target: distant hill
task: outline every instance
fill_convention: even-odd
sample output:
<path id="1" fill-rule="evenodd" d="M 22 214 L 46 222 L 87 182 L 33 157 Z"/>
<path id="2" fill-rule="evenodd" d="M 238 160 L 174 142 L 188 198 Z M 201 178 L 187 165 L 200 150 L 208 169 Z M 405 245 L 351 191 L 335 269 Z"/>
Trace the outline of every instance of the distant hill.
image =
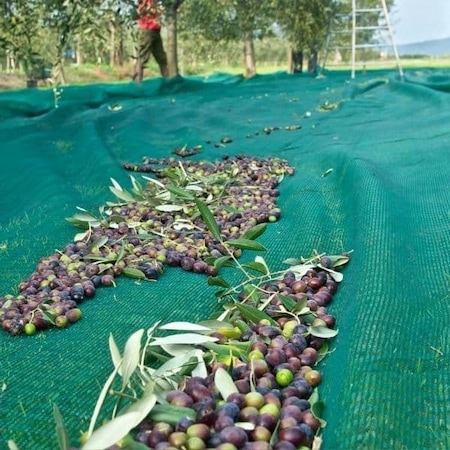
<path id="1" fill-rule="evenodd" d="M 450 56 L 450 37 L 444 39 L 424 41 L 421 42 L 399 45 L 396 46 L 400 56 L 411 56 L 420 55 L 433 57 L 437 57 Z M 388 54 L 392 54 L 392 47 L 387 49 Z"/>

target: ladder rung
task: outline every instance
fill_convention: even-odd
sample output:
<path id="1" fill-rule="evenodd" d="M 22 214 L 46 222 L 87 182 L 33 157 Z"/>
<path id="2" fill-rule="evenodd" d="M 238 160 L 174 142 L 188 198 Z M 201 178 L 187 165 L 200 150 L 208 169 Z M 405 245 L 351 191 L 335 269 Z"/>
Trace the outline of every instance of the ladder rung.
<path id="1" fill-rule="evenodd" d="M 358 44 L 354 46 L 355 49 L 372 48 L 378 48 L 383 49 L 387 47 L 391 47 L 391 48 L 395 47 L 393 45 L 381 44 Z M 351 49 L 354 47 L 350 46 L 342 46 L 336 45 L 338 46 L 333 46 L 334 48 L 341 49 Z"/>
<path id="2" fill-rule="evenodd" d="M 373 30 L 388 29 L 388 27 L 386 26 L 358 26 L 354 28 L 356 29 L 354 30 Z"/>
<path id="3" fill-rule="evenodd" d="M 355 13 L 359 13 L 374 12 L 381 12 L 384 10 L 380 8 L 368 8 L 366 9 L 355 9 Z"/>

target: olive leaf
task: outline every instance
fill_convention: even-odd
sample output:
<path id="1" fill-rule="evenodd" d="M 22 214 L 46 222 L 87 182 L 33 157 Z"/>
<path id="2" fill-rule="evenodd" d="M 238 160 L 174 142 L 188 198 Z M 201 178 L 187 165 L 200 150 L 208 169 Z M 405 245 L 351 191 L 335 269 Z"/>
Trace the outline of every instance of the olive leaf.
<path id="1" fill-rule="evenodd" d="M 100 428 L 94 431 L 82 448 L 82 450 L 95 450 L 108 448 L 116 443 L 128 433 L 128 431 L 132 429 L 138 425 L 140 421 L 141 415 L 139 411 L 133 411 L 117 417 L 101 426 Z"/>
<path id="2" fill-rule="evenodd" d="M 231 376 L 226 370 L 220 367 L 215 371 L 214 382 L 216 387 L 224 400 L 226 401 L 230 395 L 239 392 Z"/>
<path id="3" fill-rule="evenodd" d="M 122 376 L 122 372 L 120 368 L 121 362 L 122 362 L 122 358 L 119 350 L 116 344 L 113 336 L 110 332 L 109 339 L 109 346 L 110 352 L 114 367 L 118 369 L 118 373 Z"/>
<path id="4" fill-rule="evenodd" d="M 205 320 L 198 323 L 198 324 L 210 329 L 212 331 L 216 331 L 222 329 L 235 329 L 234 325 L 230 323 L 225 321 L 217 320 L 209 319 L 211 320 Z"/>
<path id="5" fill-rule="evenodd" d="M 168 204 L 163 204 L 165 205 L 161 205 L 155 206 L 155 209 L 164 212 L 170 212 L 179 211 L 183 210 L 184 206 L 180 205 Z"/>
<path id="6" fill-rule="evenodd" d="M 336 267 L 346 264 L 349 260 L 350 259 L 349 256 L 343 255 L 331 255 L 329 257 L 332 262 L 333 266 Z"/>
<path id="7" fill-rule="evenodd" d="M 318 392 L 316 387 L 313 392 L 308 400 L 309 400 L 310 404 L 310 409 L 313 415 L 320 421 L 321 427 L 322 428 L 323 428 L 328 424 L 325 420 L 321 418 L 323 416 L 324 408 L 324 403 L 320 400 Z"/>
<path id="8" fill-rule="evenodd" d="M 290 270 L 295 273 L 296 278 L 300 278 L 305 275 L 308 271 L 315 268 L 316 266 L 312 264 L 302 264 L 298 265 L 295 265 L 291 266 Z"/>
<path id="9" fill-rule="evenodd" d="M 217 286 L 225 288 L 229 288 L 231 287 L 229 283 L 226 282 L 223 278 L 219 276 L 214 276 L 216 277 L 208 277 L 207 282 L 208 285 L 213 286 Z"/>
<path id="10" fill-rule="evenodd" d="M 135 199 L 131 194 L 126 191 L 117 189 L 113 187 L 110 187 L 111 192 L 119 199 L 124 201 L 127 202 L 131 203 L 135 201 Z"/>
<path id="11" fill-rule="evenodd" d="M 192 346 L 194 345 L 184 343 L 182 344 L 166 344 L 162 343 L 160 346 L 166 353 L 174 357 L 186 354 L 187 352 L 192 351 L 195 347 Z"/>
<path id="12" fill-rule="evenodd" d="M 153 423 L 165 422 L 174 425 L 182 418 L 186 418 L 194 420 L 196 416 L 195 410 L 191 408 L 179 406 L 175 406 L 170 404 L 163 404 L 165 405 L 156 404 L 150 412 L 149 417 Z"/>
<path id="13" fill-rule="evenodd" d="M 176 334 L 164 337 L 156 338 L 148 345 L 153 346 L 160 346 L 170 344 L 183 344 L 200 345 L 209 342 L 216 342 L 219 338 L 192 333 L 184 333 L 180 334 Z"/>
<path id="14" fill-rule="evenodd" d="M 189 322 L 184 321 L 181 321 L 177 322 L 173 322 L 163 325 L 159 327 L 161 330 L 170 330 L 187 331 L 206 332 L 210 332 L 213 330 L 212 329 L 206 326 Z"/>
<path id="15" fill-rule="evenodd" d="M 193 352 L 197 351 L 195 350 L 174 357 L 170 359 L 165 363 L 158 368 L 153 374 L 153 378 L 165 377 L 180 372 L 186 364 L 192 363 L 192 358 L 194 358 L 196 365 L 198 361 L 197 354 Z"/>
<path id="16" fill-rule="evenodd" d="M 181 199 L 190 200 L 194 200 L 194 196 L 190 193 L 188 192 L 184 189 L 179 187 L 172 184 L 167 184 L 169 185 L 164 186 L 166 190 L 172 194 L 173 194 Z"/>
<path id="17" fill-rule="evenodd" d="M 63 419 L 59 409 L 55 403 L 53 403 L 53 414 L 56 424 L 56 431 L 59 447 L 60 450 L 69 450 L 70 446 L 70 443 L 67 431 L 65 427 Z"/>
<path id="18" fill-rule="evenodd" d="M 223 267 L 226 266 L 231 267 L 235 265 L 229 260 L 231 260 L 231 256 L 221 256 L 223 257 L 215 258 L 211 258 L 211 261 L 214 266 L 217 270 L 219 270 Z"/>
<path id="19" fill-rule="evenodd" d="M 116 376 L 119 371 L 120 365 L 118 365 L 113 371 L 108 378 L 106 382 L 101 391 L 96 403 L 91 419 L 89 428 L 87 433 L 89 437 L 93 432 L 94 428 L 102 406 L 113 382 Z"/>
<path id="20" fill-rule="evenodd" d="M 140 329 L 131 335 L 128 339 L 125 345 L 123 356 L 122 366 L 122 376 L 123 380 L 122 385 L 122 389 L 125 389 L 129 382 L 131 376 L 137 367 L 139 363 L 140 354 L 141 350 L 141 340 L 145 329 Z"/>
<path id="21" fill-rule="evenodd" d="M 254 262 L 250 262 L 244 263 L 241 265 L 245 268 L 247 268 L 253 270 L 260 273 L 264 275 L 266 275 L 269 273 L 267 269 L 267 266 L 258 262 L 256 262 L 252 261 Z"/>
<path id="22" fill-rule="evenodd" d="M 311 326 L 309 329 L 310 334 L 316 337 L 323 338 L 327 339 L 335 337 L 338 333 L 338 332 L 339 331 L 328 328 L 325 326 Z"/>
<path id="23" fill-rule="evenodd" d="M 250 284 L 246 284 L 243 286 L 243 290 L 246 298 L 257 303 L 259 302 L 261 296 L 259 291 L 254 285 Z"/>
<path id="24" fill-rule="evenodd" d="M 297 305 L 297 301 L 286 295 L 280 294 L 278 294 L 278 297 L 283 306 L 289 311 L 291 312 L 295 309 Z"/>
<path id="25" fill-rule="evenodd" d="M 221 235 L 219 226 L 216 221 L 213 214 L 204 202 L 199 199 L 193 199 L 201 215 L 203 220 L 209 231 L 210 231 L 214 238 L 220 241 L 221 239 Z"/>
<path id="26" fill-rule="evenodd" d="M 267 251 L 266 247 L 262 244 L 258 242 L 248 239 L 238 238 L 240 239 L 231 239 L 226 241 L 226 244 L 234 247 L 237 248 L 245 250 L 262 251 Z"/>
<path id="27" fill-rule="evenodd" d="M 94 249 L 98 249 L 104 246 L 108 241 L 108 237 L 106 236 L 101 236 L 101 237 L 94 241 L 89 247 L 89 251 L 91 251 Z"/>
<path id="28" fill-rule="evenodd" d="M 218 355 L 225 356 L 229 356 L 230 354 L 244 362 L 246 362 L 248 358 L 247 357 L 249 350 L 250 350 L 251 342 L 230 341 L 225 344 L 220 344 L 213 342 L 203 344 L 203 348 L 204 347 L 209 350 Z"/>
<path id="29" fill-rule="evenodd" d="M 256 308 L 240 303 L 236 303 L 236 307 L 240 312 L 243 318 L 255 324 L 259 323 L 261 320 L 265 320 L 274 325 L 277 323 L 268 315 L 262 311 L 261 311 Z"/>
<path id="30" fill-rule="evenodd" d="M 122 274 L 127 277 L 137 279 L 141 279 L 146 278 L 144 273 L 140 270 L 132 267 L 124 267 L 122 271 Z"/>
<path id="31" fill-rule="evenodd" d="M 260 236 L 265 232 L 267 228 L 267 224 L 265 223 L 260 223 L 262 224 L 258 224 L 255 226 L 246 231 L 242 236 L 243 239 L 254 240 Z"/>
<path id="32" fill-rule="evenodd" d="M 77 213 L 72 216 L 73 217 L 66 218 L 67 221 L 71 223 L 75 226 L 82 228 L 85 228 L 90 226 L 92 227 L 96 227 L 100 225 L 100 221 L 95 217 L 88 213 Z"/>
<path id="33" fill-rule="evenodd" d="M 154 184 L 163 189 L 165 189 L 169 190 L 169 186 L 166 186 L 158 180 L 155 179 L 150 177 L 144 176 L 142 176 L 142 178 Z"/>
<path id="34" fill-rule="evenodd" d="M 343 274 L 339 272 L 323 267 L 320 265 L 317 266 L 328 272 L 333 279 L 333 280 L 337 282 L 341 282 L 343 279 Z"/>
<path id="35" fill-rule="evenodd" d="M 328 353 L 329 351 L 329 345 L 327 340 L 324 340 L 319 350 L 318 351 L 318 356 L 316 362 L 316 364 L 320 363 L 320 361 L 322 361 Z"/>

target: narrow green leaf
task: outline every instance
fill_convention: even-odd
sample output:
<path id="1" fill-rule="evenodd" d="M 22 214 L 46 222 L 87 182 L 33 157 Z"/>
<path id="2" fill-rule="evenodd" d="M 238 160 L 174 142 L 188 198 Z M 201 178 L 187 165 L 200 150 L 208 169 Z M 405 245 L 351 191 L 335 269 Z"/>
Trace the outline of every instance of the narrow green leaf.
<path id="1" fill-rule="evenodd" d="M 175 425 L 180 419 L 184 418 L 188 418 L 194 420 L 196 416 L 195 410 L 191 408 L 171 405 L 170 404 L 162 405 L 156 404 L 150 412 L 149 417 L 153 423 L 166 422 Z"/>
<path id="2" fill-rule="evenodd" d="M 170 184 L 164 187 L 171 193 L 180 198 L 188 200 L 194 200 L 194 196 L 185 190 L 176 186 Z"/>
<path id="3" fill-rule="evenodd" d="M 239 392 L 232 378 L 228 372 L 224 369 L 220 367 L 216 370 L 214 378 L 214 383 L 222 397 L 226 401 L 230 395 Z"/>
<path id="4" fill-rule="evenodd" d="M 282 294 L 278 294 L 278 298 L 279 298 L 282 304 L 289 312 L 293 312 L 293 311 L 297 305 L 297 301 L 287 296 Z"/>
<path id="5" fill-rule="evenodd" d="M 296 304 L 292 310 L 290 311 L 292 312 L 301 315 L 307 314 L 312 312 L 311 311 L 310 309 L 307 305 L 308 299 L 309 298 L 305 297 L 296 302 Z"/>
<path id="6" fill-rule="evenodd" d="M 141 350 L 141 340 L 145 329 L 140 329 L 131 335 L 126 342 L 123 354 L 122 371 L 122 376 L 123 380 L 122 385 L 123 390 L 128 384 L 131 376 L 137 367 L 139 363 L 140 354 Z"/>
<path id="7" fill-rule="evenodd" d="M 199 325 L 201 325 L 210 329 L 216 331 L 220 329 L 235 329 L 234 325 L 228 322 L 224 321 L 217 320 L 213 320 L 209 319 L 211 320 L 206 320 L 199 322 Z"/>
<path id="8" fill-rule="evenodd" d="M 98 417 L 102 406 L 113 382 L 119 370 L 120 365 L 113 370 L 113 371 L 108 378 L 97 400 L 91 419 L 88 431 L 88 437 L 92 434 Z"/>
<path id="9" fill-rule="evenodd" d="M 246 298 L 247 298 L 256 303 L 258 303 L 261 297 L 260 291 L 253 285 L 251 284 L 245 284 L 243 288 Z"/>
<path id="10" fill-rule="evenodd" d="M 241 360 L 245 362 L 249 351 L 250 351 L 251 342 L 243 342 L 233 341 L 233 343 L 222 344 L 214 343 L 205 343 L 203 346 L 209 350 L 217 354 L 222 356 L 226 356 L 231 354 Z"/>
<path id="11" fill-rule="evenodd" d="M 267 320 L 274 325 L 277 323 L 268 315 L 262 311 L 258 310 L 258 309 L 238 302 L 235 306 L 240 312 L 244 319 L 256 324 L 262 320 Z"/>
<path id="12" fill-rule="evenodd" d="M 175 357 L 178 356 L 183 355 L 195 349 L 196 348 L 192 345 L 184 343 L 182 344 L 169 344 L 161 343 L 161 348 L 168 354 Z"/>
<path id="13" fill-rule="evenodd" d="M 59 409 L 57 405 L 53 402 L 53 414 L 56 424 L 56 432 L 59 445 L 59 450 L 69 450 L 70 446 L 70 443 L 67 431 L 65 427 L 63 419 Z"/>
<path id="14" fill-rule="evenodd" d="M 169 344 L 182 344 L 199 345 L 203 344 L 207 342 L 216 342 L 218 339 L 214 337 L 208 336 L 192 333 L 181 333 L 159 338 L 155 338 L 155 340 L 148 345 L 153 346 L 159 346 Z"/>
<path id="15" fill-rule="evenodd" d="M 329 351 L 329 347 L 328 342 L 327 340 L 324 340 L 321 346 L 318 351 L 318 356 L 316 361 L 315 364 L 318 364 L 325 358 Z"/>
<path id="16" fill-rule="evenodd" d="M 254 259 L 255 262 L 263 265 L 266 269 L 266 273 L 269 274 L 270 274 L 270 270 L 265 260 L 262 256 L 257 255 Z"/>
<path id="17" fill-rule="evenodd" d="M 148 446 L 139 442 L 135 441 L 131 435 L 128 435 L 121 439 L 121 444 L 120 446 L 121 450 L 148 450 Z"/>
<path id="18" fill-rule="evenodd" d="M 228 264 L 230 262 L 231 258 L 231 256 L 223 256 L 213 260 L 213 264 L 216 269 L 219 270 L 223 267 L 226 266 L 234 266 L 234 263 Z"/>
<path id="19" fill-rule="evenodd" d="M 268 274 L 267 269 L 267 267 L 263 264 L 256 262 L 249 262 L 241 264 L 244 267 L 253 270 L 264 275 L 266 275 Z"/>
<path id="20" fill-rule="evenodd" d="M 140 424 L 148 415 L 153 408 L 156 403 L 157 399 L 156 395 L 154 393 L 154 384 L 155 383 L 151 382 L 146 384 L 142 397 L 135 401 L 125 410 L 125 414 L 132 412 L 136 412 L 139 414 L 138 421 L 136 425 Z M 123 415 L 122 413 L 119 415 Z"/>
<path id="21" fill-rule="evenodd" d="M 266 247 L 262 244 L 258 242 L 256 242 L 252 240 L 240 238 L 240 239 L 231 240 L 227 240 L 226 243 L 227 244 L 239 249 L 257 251 L 267 251 Z"/>
<path id="22" fill-rule="evenodd" d="M 119 190 L 113 187 L 110 187 L 111 192 L 118 198 L 123 201 L 131 203 L 135 202 L 135 198 L 129 193 L 128 192 L 123 190 Z"/>
<path id="23" fill-rule="evenodd" d="M 101 236 L 101 237 L 94 241 L 89 247 L 90 251 L 95 248 L 95 249 L 99 249 L 105 245 L 108 241 L 108 237 L 106 236 Z"/>
<path id="24" fill-rule="evenodd" d="M 198 199 L 194 199 L 196 205 L 200 213 L 205 224 L 215 239 L 221 242 L 221 236 L 220 229 L 212 213 L 206 204 L 202 201 Z"/>
<path id="25" fill-rule="evenodd" d="M 262 224 L 258 224 L 245 232 L 242 236 L 243 239 L 254 240 L 258 238 L 260 236 L 266 231 L 267 227 L 267 223 L 260 223 Z"/>
<path id="26" fill-rule="evenodd" d="M 162 330 L 172 330 L 185 331 L 208 332 L 212 332 L 211 328 L 208 327 L 203 325 L 191 323 L 191 322 L 180 321 L 178 322 L 173 322 L 160 326 L 161 331 Z"/>
<path id="27" fill-rule="evenodd" d="M 168 189 L 168 187 L 166 186 L 158 180 L 157 179 L 146 176 L 142 176 L 142 178 L 154 184 L 163 189 Z"/>
<path id="28" fill-rule="evenodd" d="M 120 352 L 117 346 L 113 337 L 112 333 L 110 333 L 109 338 L 109 346 L 110 352 L 114 367 L 119 369 L 118 370 L 119 375 L 122 375 L 122 373 L 119 366 L 121 365 L 122 359 Z"/>
<path id="29" fill-rule="evenodd" d="M 293 266 L 293 265 L 297 265 L 301 264 L 301 259 L 297 258 L 288 258 L 282 262 L 285 264 L 287 264 Z"/>
<path id="30" fill-rule="evenodd" d="M 311 326 L 309 330 L 310 334 L 316 337 L 323 338 L 327 339 L 335 337 L 338 333 L 338 331 L 333 329 L 328 328 L 324 326 Z"/>
<path id="31" fill-rule="evenodd" d="M 332 256 L 328 256 L 331 260 L 334 267 L 337 267 L 346 264 L 351 259 L 347 256 L 343 255 L 330 255 Z"/>
<path id="32" fill-rule="evenodd" d="M 192 358 L 194 357 L 197 363 L 197 359 L 192 352 L 188 352 L 171 358 L 161 366 L 152 374 L 155 379 L 159 377 L 169 377 L 174 374 L 178 373 L 182 370 L 184 366 L 190 363 Z"/>
<path id="33" fill-rule="evenodd" d="M 49 313 L 49 312 L 44 310 L 40 310 L 40 312 L 45 321 L 46 321 L 52 324 L 53 326 L 55 323 L 54 318 L 55 318 L 53 314 Z"/>
<path id="34" fill-rule="evenodd" d="M 68 220 L 74 220 L 84 222 L 98 222 L 98 218 L 94 217 L 93 215 L 86 212 L 84 213 L 77 213 L 72 216 L 73 217 L 68 218 Z"/>
<path id="35" fill-rule="evenodd" d="M 216 277 L 208 277 L 207 282 L 208 285 L 213 286 L 217 286 L 225 288 L 229 288 L 231 287 L 223 278 L 219 276 L 214 276 Z"/>
<path id="36" fill-rule="evenodd" d="M 341 282 L 343 279 L 343 274 L 339 272 L 325 268 L 322 268 L 326 271 L 327 271 L 334 280 L 334 281 L 339 282 Z"/>
<path id="37" fill-rule="evenodd" d="M 122 269 L 122 274 L 127 277 L 137 279 L 141 279 L 146 278 L 144 273 L 140 270 L 132 267 L 126 267 Z"/>
<path id="38" fill-rule="evenodd" d="M 78 242 L 88 238 L 90 234 L 90 230 L 88 229 L 89 230 L 82 233 L 77 233 L 74 237 L 74 242 Z M 85 228 L 83 225 L 82 228 Z M 88 226 L 87 228 L 89 228 Z"/>
<path id="39" fill-rule="evenodd" d="M 184 206 L 180 205 L 168 204 L 163 204 L 165 205 L 161 205 L 155 206 L 155 209 L 164 212 L 172 212 L 179 211 L 183 210 Z"/>
<path id="40" fill-rule="evenodd" d="M 94 431 L 82 448 L 82 450 L 94 450 L 105 449 L 117 443 L 122 438 L 132 429 L 138 425 L 141 414 L 137 411 L 132 411 L 130 412 L 119 416 L 101 426 L 100 428 Z"/>

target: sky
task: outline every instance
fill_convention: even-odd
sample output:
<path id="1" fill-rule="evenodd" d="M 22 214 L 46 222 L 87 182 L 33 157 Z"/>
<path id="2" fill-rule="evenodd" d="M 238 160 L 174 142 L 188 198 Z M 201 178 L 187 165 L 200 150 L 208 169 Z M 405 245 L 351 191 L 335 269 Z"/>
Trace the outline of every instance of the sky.
<path id="1" fill-rule="evenodd" d="M 395 42 L 397 45 L 420 42 L 428 40 L 441 39 L 450 37 L 450 0 L 395 0 L 395 4 L 390 16 L 391 25 L 393 29 Z"/>

